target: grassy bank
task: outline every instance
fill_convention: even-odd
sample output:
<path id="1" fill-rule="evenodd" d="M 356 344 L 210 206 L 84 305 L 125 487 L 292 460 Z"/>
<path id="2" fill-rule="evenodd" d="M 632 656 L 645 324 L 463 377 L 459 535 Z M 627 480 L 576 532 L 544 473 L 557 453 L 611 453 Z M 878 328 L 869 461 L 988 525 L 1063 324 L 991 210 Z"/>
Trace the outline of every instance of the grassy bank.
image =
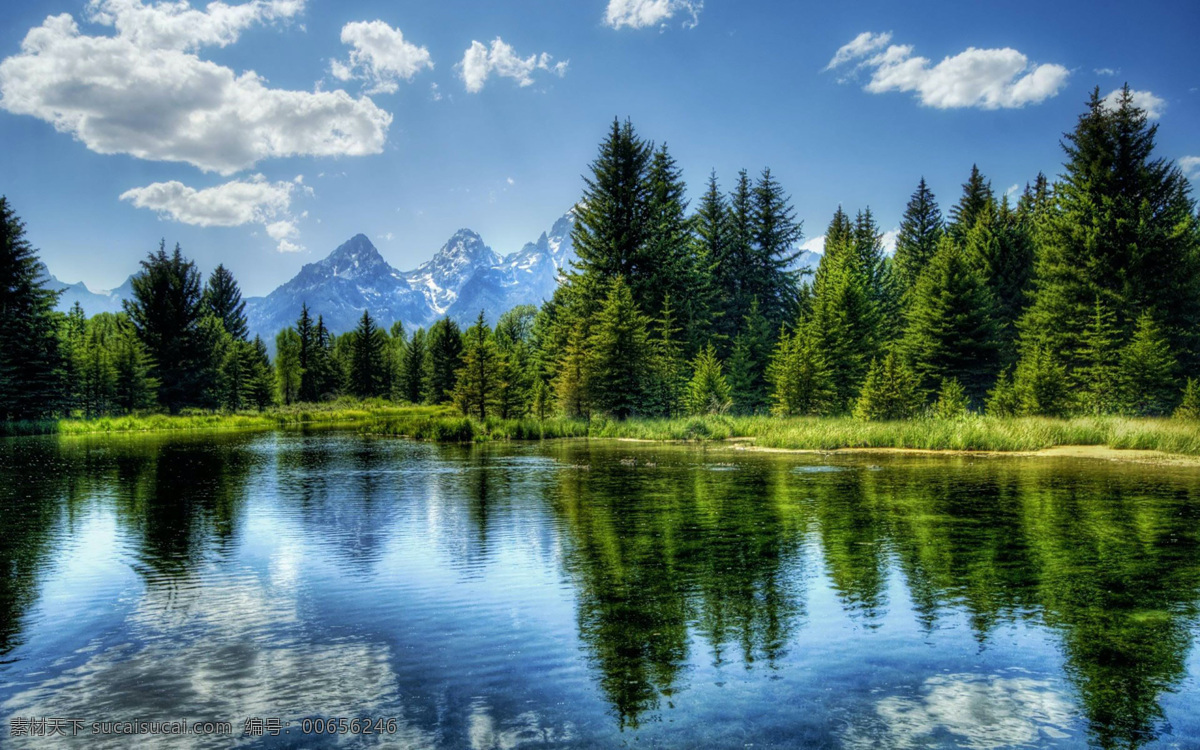
<path id="1" fill-rule="evenodd" d="M 382 400 L 360 401 L 346 399 L 320 404 L 305 404 L 277 407 L 260 412 L 223 413 L 219 412 L 192 412 L 175 415 L 161 414 L 141 414 L 91 419 L 67 419 L 30 422 L 0 422 L 0 436 L 55 434 L 70 435 L 170 431 L 271 429 L 312 425 L 354 425 L 400 417 L 434 419 L 448 419 L 451 412 L 447 407 L 407 406 Z"/>
<path id="2" fill-rule="evenodd" d="M 457 416 L 407 415 L 373 420 L 362 426 L 363 432 L 445 442 L 479 442 L 495 440 L 534 440 L 567 437 L 613 438 L 666 441 L 716 441 L 747 438 L 757 447 L 800 450 L 872 449 L 906 449 L 1007 452 L 1027 452 L 1062 446 L 1103 446 L 1115 449 L 1153 450 L 1182 455 L 1200 455 L 1200 425 L 1196 422 L 1108 417 L 1061 419 L 975 417 L 957 420 L 924 419 L 904 422 L 865 422 L 849 418 L 699 417 L 662 420 L 594 421 L 548 420 L 473 420 Z"/>
<path id="3" fill-rule="evenodd" d="M 1100 446 L 1116 449 L 1151 450 L 1200 457 L 1200 423 L 1180 420 L 1095 417 L 1065 419 L 972 417 L 954 420 L 923 419 L 904 422 L 865 422 L 849 418 L 801 418 L 712 416 L 671 419 L 615 421 L 597 418 L 589 422 L 563 419 L 478 420 L 463 417 L 450 407 L 409 406 L 381 400 L 365 401 L 347 400 L 273 408 L 264 412 L 161 414 L 0 424 L 0 434 L 83 434 L 163 431 L 272 429 L 313 425 L 341 425 L 359 428 L 362 433 L 444 442 L 518 441 L 584 437 L 662 441 L 720 441 L 743 438 L 757 447 L 794 450 L 899 449 L 1010 452 L 1029 452 L 1064 446 Z"/>

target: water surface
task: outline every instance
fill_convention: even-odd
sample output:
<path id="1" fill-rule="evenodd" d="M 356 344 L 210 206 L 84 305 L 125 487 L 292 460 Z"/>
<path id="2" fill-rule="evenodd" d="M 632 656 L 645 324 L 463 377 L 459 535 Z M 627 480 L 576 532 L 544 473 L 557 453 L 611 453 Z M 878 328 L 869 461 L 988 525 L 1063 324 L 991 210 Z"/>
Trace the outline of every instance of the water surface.
<path id="1" fill-rule="evenodd" d="M 415 748 L 622 747 L 1180 747 L 1200 747 L 1200 661 L 1193 646 L 1200 598 L 1200 471 L 1074 459 L 824 458 L 604 442 L 453 448 L 332 432 L 0 440 L 0 745 L 15 747 L 411 747 Z M 232 722 L 233 737 L 9 737 L 11 719 L 63 716 L 91 721 L 188 719 Z M 395 718 L 394 734 L 313 737 L 299 734 L 301 720 L 318 717 Z M 292 722 L 278 737 L 242 735 L 251 717 Z"/>

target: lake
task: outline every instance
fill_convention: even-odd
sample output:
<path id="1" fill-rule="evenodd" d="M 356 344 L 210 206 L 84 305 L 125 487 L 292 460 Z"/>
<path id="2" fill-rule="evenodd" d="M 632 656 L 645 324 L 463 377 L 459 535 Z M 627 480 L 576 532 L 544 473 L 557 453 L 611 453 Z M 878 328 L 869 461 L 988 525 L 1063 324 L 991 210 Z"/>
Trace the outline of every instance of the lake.
<path id="1" fill-rule="evenodd" d="M 1200 747 L 1200 658 L 1192 644 L 1200 628 L 1200 470 L 1077 459 L 794 455 L 617 442 L 444 446 L 331 431 L 0 440 L 0 745 L 8 747 L 401 747 L 428 748 L 613 747 L 816 748 Z M 232 735 L 91 735 L 93 722 L 231 722 Z M 77 738 L 11 735 L 28 719 L 76 719 Z"/>

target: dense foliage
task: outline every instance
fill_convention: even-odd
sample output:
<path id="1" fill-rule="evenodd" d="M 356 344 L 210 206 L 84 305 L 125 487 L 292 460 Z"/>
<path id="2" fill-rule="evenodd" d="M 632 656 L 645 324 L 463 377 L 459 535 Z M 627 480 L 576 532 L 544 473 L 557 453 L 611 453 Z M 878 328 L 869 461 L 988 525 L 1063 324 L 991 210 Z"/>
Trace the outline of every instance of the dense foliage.
<path id="1" fill-rule="evenodd" d="M 334 336 L 317 311 L 302 303 L 295 325 L 277 334 L 273 364 L 262 340 L 248 341 L 243 298 L 232 273 L 220 265 L 206 283 L 178 246 L 169 254 L 164 243 L 143 261 L 124 314 L 86 317 L 81 309 L 57 314 L 36 256 L 8 202 L 0 198 L 0 417 L 11 421 L 61 415 L 96 416 L 150 410 L 222 409 L 230 411 L 331 400 L 341 395 L 456 406 L 475 419 L 672 418 L 694 414 L 853 415 L 865 420 L 897 420 L 928 413 L 953 419 L 981 409 L 1000 416 L 1130 415 L 1196 417 L 1200 371 L 1200 223 L 1187 181 L 1176 165 L 1154 155 L 1156 131 L 1127 90 L 1109 105 L 1094 94 L 1063 146 L 1068 161 L 1057 183 L 1038 174 L 1012 206 L 974 165 L 947 217 L 923 178 L 907 203 L 892 257 L 871 210 L 837 211 L 826 229 L 824 251 L 814 275 L 797 266 L 802 229 L 789 197 L 770 170 L 738 173 L 728 195 L 712 173 L 692 212 L 682 174 L 667 146 L 643 140 L 629 122 L 614 121 L 586 175 L 572 236 L 578 259 L 545 305 L 510 310 L 491 327 L 483 314 L 464 332 L 449 318 L 407 332 L 399 321 L 378 321 L 365 309 L 356 330 Z"/>

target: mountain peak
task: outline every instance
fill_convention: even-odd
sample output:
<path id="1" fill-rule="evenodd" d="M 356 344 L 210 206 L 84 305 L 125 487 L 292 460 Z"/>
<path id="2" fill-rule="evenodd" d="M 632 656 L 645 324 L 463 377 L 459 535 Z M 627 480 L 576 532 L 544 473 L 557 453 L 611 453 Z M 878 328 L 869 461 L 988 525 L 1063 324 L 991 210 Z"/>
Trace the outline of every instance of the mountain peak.
<path id="1" fill-rule="evenodd" d="M 331 275 L 343 278 L 356 278 L 378 274 L 391 275 L 393 271 L 366 235 L 359 233 L 338 247 L 328 256 L 317 264 L 327 270 Z"/>

